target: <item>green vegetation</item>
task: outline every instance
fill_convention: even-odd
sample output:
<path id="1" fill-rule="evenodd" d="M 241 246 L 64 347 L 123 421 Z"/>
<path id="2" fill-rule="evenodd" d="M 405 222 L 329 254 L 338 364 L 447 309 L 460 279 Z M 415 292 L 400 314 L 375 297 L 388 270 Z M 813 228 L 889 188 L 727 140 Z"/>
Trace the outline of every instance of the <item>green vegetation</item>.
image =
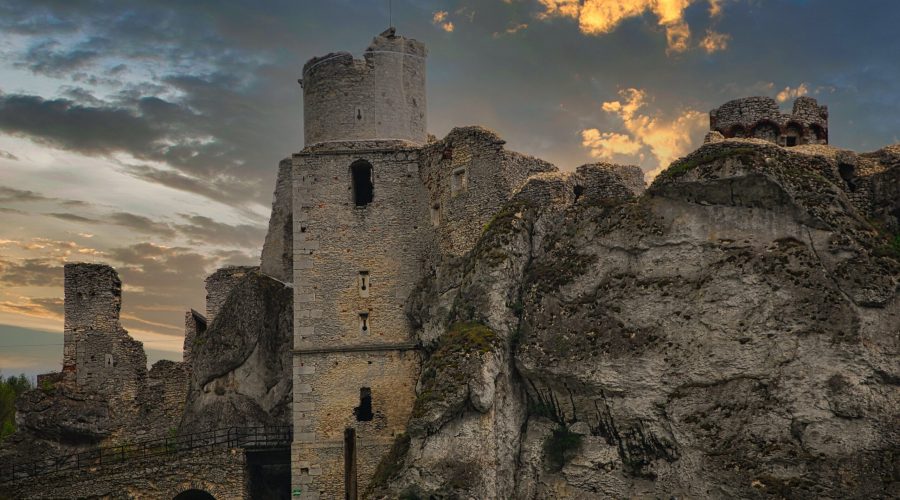
<path id="1" fill-rule="evenodd" d="M 428 408 L 432 403 L 443 400 L 447 394 L 454 394 L 455 388 L 467 383 L 470 375 L 466 369 L 466 362 L 470 354 L 485 354 L 499 345 L 500 340 L 492 330 L 484 325 L 472 322 L 458 322 L 451 325 L 447 333 L 441 336 L 435 349 L 424 364 L 421 379 L 421 389 L 413 407 L 413 417 L 418 418 L 425 416 Z"/>
<path id="2" fill-rule="evenodd" d="M 688 157 L 681 161 L 677 161 L 671 164 L 669 168 L 662 173 L 668 176 L 675 176 L 693 169 L 701 165 L 725 158 L 743 155 L 748 155 L 754 153 L 754 148 L 744 147 L 736 147 L 738 148 L 718 149 L 714 149 L 713 151 Z"/>
<path id="3" fill-rule="evenodd" d="M 900 261 L 900 234 L 888 238 L 887 242 L 874 250 L 874 255 L 880 257 L 889 257 Z"/>
<path id="4" fill-rule="evenodd" d="M 566 425 L 560 425 L 546 438 L 543 449 L 552 471 L 560 471 L 568 460 L 575 454 L 582 444 L 583 435 L 571 432 Z"/>
<path id="5" fill-rule="evenodd" d="M 4 377 L 0 374 L 0 441 L 15 431 L 15 401 L 21 393 L 32 388 L 30 381 L 26 378 L 24 374 L 17 376 Z"/>

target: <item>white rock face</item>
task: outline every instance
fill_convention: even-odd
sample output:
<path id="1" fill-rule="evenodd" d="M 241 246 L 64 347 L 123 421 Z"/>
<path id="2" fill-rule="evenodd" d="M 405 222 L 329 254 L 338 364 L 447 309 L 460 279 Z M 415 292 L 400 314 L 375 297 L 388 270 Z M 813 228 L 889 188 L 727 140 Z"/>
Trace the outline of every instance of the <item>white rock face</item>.
<path id="1" fill-rule="evenodd" d="M 375 490 L 375 496 L 394 498 L 402 493 L 439 498 L 889 498 L 900 494 L 895 465 L 898 446 L 900 319 L 900 251 L 890 243 L 900 227 L 892 212 L 898 206 L 883 195 L 900 165 L 894 148 L 853 158 L 866 167 L 851 180 L 841 175 L 838 157 L 781 148 L 756 141 L 725 140 L 708 144 L 665 171 L 643 195 L 638 189 L 575 190 L 602 175 L 615 180 L 604 166 L 534 178 L 488 228 L 474 250 L 461 260 L 443 262 L 438 273 L 422 286 L 409 314 L 424 332 L 444 331 L 424 368 L 406 456 Z M 462 324 L 483 326 L 480 335 L 459 336 Z"/>

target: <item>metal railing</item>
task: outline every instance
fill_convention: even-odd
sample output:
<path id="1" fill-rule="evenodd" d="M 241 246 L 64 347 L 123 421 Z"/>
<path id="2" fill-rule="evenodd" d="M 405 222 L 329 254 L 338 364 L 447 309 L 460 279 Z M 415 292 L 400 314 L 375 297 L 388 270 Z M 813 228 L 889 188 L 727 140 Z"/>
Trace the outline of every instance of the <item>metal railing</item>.
<path id="1" fill-rule="evenodd" d="M 100 447 L 84 452 L 48 458 L 31 462 L 0 465 L 0 483 L 69 470 L 88 468 L 119 464 L 129 461 L 165 455 L 174 455 L 197 450 L 212 450 L 222 448 L 241 448 L 247 450 L 265 450 L 290 446 L 292 439 L 292 428 L 288 426 L 271 426 L 269 427 L 234 427 L 141 441 L 137 441 L 114 446 Z"/>

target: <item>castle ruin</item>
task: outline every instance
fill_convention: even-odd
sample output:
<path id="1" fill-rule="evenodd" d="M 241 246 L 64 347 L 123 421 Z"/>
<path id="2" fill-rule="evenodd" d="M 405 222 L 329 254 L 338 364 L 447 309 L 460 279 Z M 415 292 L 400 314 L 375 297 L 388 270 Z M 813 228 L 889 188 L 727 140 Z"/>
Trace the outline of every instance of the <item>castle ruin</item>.
<path id="1" fill-rule="evenodd" d="M 147 427 L 145 433 L 163 433 L 183 416 L 196 343 L 217 321 L 232 291 L 247 275 L 257 272 L 293 289 L 293 322 L 290 477 L 293 498 L 308 499 L 358 498 L 396 438 L 404 432 L 412 414 L 422 362 L 421 334 L 407 317 L 413 289 L 427 276 L 441 276 L 442 264 L 468 254 L 498 211 L 532 179 L 530 196 L 540 202 L 541 180 L 571 175 L 574 199 L 599 202 L 631 196 L 644 190 L 643 173 L 636 167 L 584 165 L 573 174 L 548 174 L 558 169 L 544 160 L 506 150 L 500 136 L 480 127 L 456 127 L 441 140 L 426 134 L 426 49 L 423 43 L 397 35 L 392 28 L 377 36 L 359 59 L 345 51 L 311 59 L 303 66 L 304 148 L 279 164 L 271 217 L 259 267 L 226 267 L 208 276 L 205 315 L 191 309 L 185 313 L 184 362 L 160 361 L 148 371 L 143 347 L 120 326 L 121 282 L 112 267 L 95 264 L 65 265 L 65 342 L 61 380 L 107 397 L 131 428 Z M 791 114 L 783 114 L 773 98 L 751 97 L 730 101 L 710 112 L 710 130 L 727 138 L 757 138 L 787 147 L 828 143 L 828 108 L 807 97 L 796 98 Z M 202 388 L 217 394 L 219 381 Z"/>
<path id="2" fill-rule="evenodd" d="M 303 499 L 354 497 L 367 486 L 379 461 L 405 427 L 412 409 L 421 360 L 413 329 L 404 312 L 409 294 L 425 273 L 433 271 L 441 255 L 462 255 L 472 248 L 483 227 L 529 175 L 554 169 L 549 163 L 505 150 L 499 136 L 478 127 L 453 129 L 444 140 L 428 142 L 425 118 L 425 45 L 399 36 L 391 29 L 376 37 L 360 60 L 345 52 L 310 60 L 303 69 L 305 148 L 292 157 L 293 210 L 294 364 L 292 483 Z"/>
<path id="3" fill-rule="evenodd" d="M 769 97 L 750 97 L 732 100 L 710 111 L 710 130 L 721 133 L 725 138 L 754 138 L 766 140 L 782 146 L 789 147 L 805 144 L 828 144 L 828 113 L 827 106 L 820 106 L 814 98 L 802 96 L 795 99 L 791 114 L 782 113 L 776 101 Z"/>

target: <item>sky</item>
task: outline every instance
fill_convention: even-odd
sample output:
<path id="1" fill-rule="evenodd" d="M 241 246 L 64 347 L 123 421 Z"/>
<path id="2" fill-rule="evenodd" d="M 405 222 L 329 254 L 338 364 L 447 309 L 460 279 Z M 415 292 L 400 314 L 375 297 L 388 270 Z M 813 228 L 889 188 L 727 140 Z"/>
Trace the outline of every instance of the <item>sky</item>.
<path id="1" fill-rule="evenodd" d="M 62 352 L 62 267 L 66 261 L 104 262 L 116 267 L 123 281 L 122 325 L 148 349 L 148 359 L 180 359 L 185 310 L 204 310 L 203 278 L 222 265 L 257 263 L 265 234 L 278 160 L 302 149 L 302 94 L 297 81 L 305 60 L 337 50 L 360 54 L 392 20 L 399 34 L 423 41 L 428 47 L 428 129 L 439 138 L 455 126 L 482 125 L 502 135 L 510 149 L 544 158 L 566 171 L 597 160 L 640 165 L 650 179 L 673 160 L 697 148 L 708 128 L 708 111 L 731 99 L 754 95 L 775 97 L 787 111 L 793 98 L 806 94 L 829 106 L 831 144 L 866 152 L 900 141 L 899 2 L 892 0 L 407 0 L 389 0 L 195 1 L 141 0 L 137 1 L 0 0 L 0 374 L 58 371 Z"/>

